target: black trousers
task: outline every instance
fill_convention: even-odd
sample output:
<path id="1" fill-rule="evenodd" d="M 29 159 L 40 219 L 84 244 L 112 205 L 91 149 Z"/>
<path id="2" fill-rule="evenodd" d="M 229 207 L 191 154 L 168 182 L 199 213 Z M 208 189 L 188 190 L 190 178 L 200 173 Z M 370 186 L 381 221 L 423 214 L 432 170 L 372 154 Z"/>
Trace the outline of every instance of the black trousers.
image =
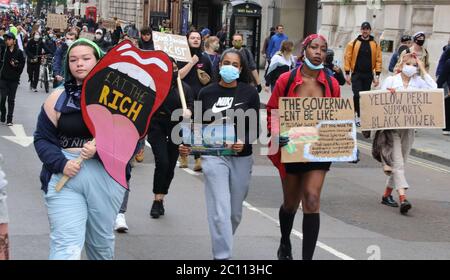
<path id="1" fill-rule="evenodd" d="M 39 81 L 40 63 L 27 63 L 27 70 L 29 77 L 30 84 L 33 89 L 36 89 Z"/>
<path id="2" fill-rule="evenodd" d="M 151 145 L 155 160 L 155 167 L 153 185 L 153 194 L 167 194 L 172 180 L 174 176 L 174 171 L 179 154 L 178 145 L 174 144 L 171 138 L 171 134 L 173 127 L 178 123 L 170 121 L 170 115 L 168 118 L 154 117 L 151 121 L 150 127 L 148 135 L 148 140 Z"/>
<path id="3" fill-rule="evenodd" d="M 445 127 L 444 131 L 450 131 L 450 96 L 449 96 L 445 98 L 445 113 L 446 125 L 446 129 Z"/>
<path id="4" fill-rule="evenodd" d="M 18 81 L 14 81 L 0 80 L 0 92 L 1 96 L 0 103 L 0 117 L 2 122 L 6 121 L 8 123 L 12 123 L 15 104 L 15 99 L 17 90 L 19 83 Z M 8 104 L 8 110 L 6 110 L 6 101 Z"/>
<path id="5" fill-rule="evenodd" d="M 355 109 L 355 113 L 356 112 L 358 117 L 360 117 L 360 94 L 358 94 L 362 91 L 370 91 L 371 89 L 371 85 L 373 81 L 374 77 L 373 78 L 373 73 L 353 73 L 351 78 L 352 84 L 353 97 Z"/>

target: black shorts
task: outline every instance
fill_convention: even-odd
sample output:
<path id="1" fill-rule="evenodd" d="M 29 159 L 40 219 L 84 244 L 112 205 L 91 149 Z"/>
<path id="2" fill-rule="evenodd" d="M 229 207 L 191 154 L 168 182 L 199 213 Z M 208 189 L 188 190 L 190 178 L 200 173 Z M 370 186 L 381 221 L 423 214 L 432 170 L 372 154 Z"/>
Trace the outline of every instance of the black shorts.
<path id="1" fill-rule="evenodd" d="M 309 162 L 305 163 L 286 163 L 285 166 L 286 172 L 289 174 L 299 174 L 304 173 L 315 170 L 323 170 L 328 171 L 330 170 L 331 162 Z"/>

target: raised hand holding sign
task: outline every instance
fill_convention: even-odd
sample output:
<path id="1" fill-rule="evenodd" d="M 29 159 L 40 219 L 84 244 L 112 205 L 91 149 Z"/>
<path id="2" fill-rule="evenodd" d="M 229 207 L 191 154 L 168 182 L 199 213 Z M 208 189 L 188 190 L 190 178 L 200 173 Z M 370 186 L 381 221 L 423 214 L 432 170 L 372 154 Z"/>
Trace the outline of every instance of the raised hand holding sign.
<path id="1" fill-rule="evenodd" d="M 111 50 L 94 68 L 85 79 L 83 86 L 81 98 L 81 107 L 83 118 L 91 133 L 95 137 L 97 152 L 108 174 L 124 187 L 128 188 L 126 177 L 126 165 L 132 157 L 138 141 L 146 136 L 152 115 L 160 106 L 167 96 L 170 89 L 172 76 L 172 63 L 167 55 L 161 51 L 142 51 L 133 46 L 131 42 L 125 41 Z"/>

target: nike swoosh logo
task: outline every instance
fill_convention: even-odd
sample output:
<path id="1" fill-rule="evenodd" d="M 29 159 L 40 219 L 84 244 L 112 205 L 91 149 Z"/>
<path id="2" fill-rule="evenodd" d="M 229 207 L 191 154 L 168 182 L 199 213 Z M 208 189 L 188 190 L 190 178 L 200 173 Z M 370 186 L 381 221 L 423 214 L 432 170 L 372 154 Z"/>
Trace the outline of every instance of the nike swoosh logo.
<path id="1" fill-rule="evenodd" d="M 214 114 L 219 113 L 228 109 L 230 109 L 230 106 L 217 107 L 215 103 L 212 109 L 212 111 Z"/>
<path id="2" fill-rule="evenodd" d="M 241 105 L 245 103 L 243 101 L 242 103 L 238 103 L 234 105 L 236 107 Z"/>

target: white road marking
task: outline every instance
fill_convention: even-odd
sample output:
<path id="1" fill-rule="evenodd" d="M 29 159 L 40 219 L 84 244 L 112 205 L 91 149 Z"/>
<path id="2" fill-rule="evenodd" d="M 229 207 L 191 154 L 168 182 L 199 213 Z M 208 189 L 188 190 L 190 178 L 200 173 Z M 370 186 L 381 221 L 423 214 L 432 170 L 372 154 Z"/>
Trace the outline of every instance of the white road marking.
<path id="1" fill-rule="evenodd" d="M 423 167 L 429 168 L 429 169 L 443 173 L 450 174 L 450 170 L 436 165 L 435 164 L 424 162 L 426 161 L 419 160 L 415 157 L 411 156 L 408 158 L 408 162 L 410 162 L 413 164 Z M 369 145 L 364 143 L 358 142 L 358 146 L 369 151 L 373 150 L 371 149 L 373 148 Z"/>
<path id="2" fill-rule="evenodd" d="M 355 260 L 355 259 L 323 243 L 324 242 L 317 241 L 317 242 L 316 246 L 339 258 L 343 260 Z M 267 219 L 273 222 L 279 226 L 279 221 L 268 214 L 262 211 L 248 203 L 249 202 L 244 201 L 242 205 L 248 209 L 248 210 L 253 211 L 257 213 Z M 293 229 L 292 234 L 303 240 L 303 234 L 297 230 Z M 182 169 L 189 174 L 198 176 L 199 174 L 189 169 L 185 168 L 186 169 Z"/>
<path id="3" fill-rule="evenodd" d="M 34 138 L 26 135 L 23 125 L 19 124 L 13 124 L 15 125 L 9 127 L 14 134 L 16 136 L 4 136 L 2 137 L 21 146 L 26 148 L 32 144 L 34 140 Z"/>

